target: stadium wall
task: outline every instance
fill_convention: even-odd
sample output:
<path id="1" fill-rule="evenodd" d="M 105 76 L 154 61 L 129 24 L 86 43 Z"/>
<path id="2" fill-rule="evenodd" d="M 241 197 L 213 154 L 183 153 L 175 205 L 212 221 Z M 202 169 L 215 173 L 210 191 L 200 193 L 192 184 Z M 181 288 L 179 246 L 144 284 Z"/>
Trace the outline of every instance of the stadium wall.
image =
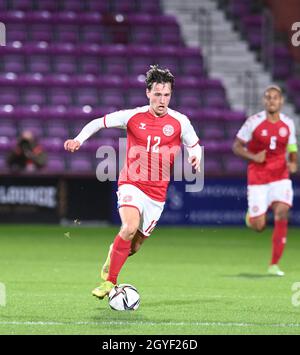
<path id="1" fill-rule="evenodd" d="M 120 221 L 117 208 L 116 183 L 106 182 L 100 182 L 93 176 L 80 176 L 76 177 L 66 176 L 37 177 L 23 176 L 2 176 L 0 180 L 0 223 L 79 223 L 104 222 L 119 225 Z M 195 226 L 204 225 L 215 226 L 244 225 L 245 214 L 247 210 L 247 198 L 246 179 L 239 177 L 206 177 L 203 190 L 199 192 L 186 192 L 187 182 L 171 182 L 164 211 L 159 222 L 160 225 L 186 225 Z M 294 191 L 294 205 L 290 214 L 290 224 L 300 226 L 300 178 L 293 179 Z"/>

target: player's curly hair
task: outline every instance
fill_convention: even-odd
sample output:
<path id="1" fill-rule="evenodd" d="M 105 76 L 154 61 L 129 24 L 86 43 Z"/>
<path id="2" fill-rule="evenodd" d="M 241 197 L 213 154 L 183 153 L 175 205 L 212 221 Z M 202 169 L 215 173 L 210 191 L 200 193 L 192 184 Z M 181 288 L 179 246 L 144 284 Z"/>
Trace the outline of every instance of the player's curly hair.
<path id="1" fill-rule="evenodd" d="M 158 67 L 160 66 L 156 65 L 151 65 L 149 70 L 147 71 L 146 76 L 145 82 L 148 90 L 151 90 L 153 83 L 170 83 L 171 85 L 171 89 L 173 90 L 175 78 L 174 77 L 170 70 L 166 68 L 164 69 Z"/>

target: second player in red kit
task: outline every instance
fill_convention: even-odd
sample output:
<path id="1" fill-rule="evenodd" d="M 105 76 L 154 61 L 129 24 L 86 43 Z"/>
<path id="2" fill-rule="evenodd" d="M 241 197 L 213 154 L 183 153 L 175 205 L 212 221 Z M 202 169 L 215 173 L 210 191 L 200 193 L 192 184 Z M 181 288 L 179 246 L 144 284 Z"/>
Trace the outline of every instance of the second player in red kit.
<path id="1" fill-rule="evenodd" d="M 272 255 L 270 265 L 268 271 L 272 275 L 283 276 L 284 272 L 279 268 L 278 263 L 281 258 L 287 238 L 288 224 L 288 211 L 292 207 L 293 199 L 293 194 L 292 183 L 289 177 L 290 173 L 295 173 L 297 170 L 297 146 L 295 128 L 293 120 L 281 112 L 283 101 L 282 90 L 277 86 L 271 86 L 264 92 L 264 98 L 265 110 L 248 118 L 237 134 L 233 147 L 234 153 L 249 161 L 248 168 L 248 202 L 247 225 L 257 231 L 262 231 L 266 225 L 266 215 L 268 208 L 272 208 L 274 215 L 274 229 L 272 239 Z"/>

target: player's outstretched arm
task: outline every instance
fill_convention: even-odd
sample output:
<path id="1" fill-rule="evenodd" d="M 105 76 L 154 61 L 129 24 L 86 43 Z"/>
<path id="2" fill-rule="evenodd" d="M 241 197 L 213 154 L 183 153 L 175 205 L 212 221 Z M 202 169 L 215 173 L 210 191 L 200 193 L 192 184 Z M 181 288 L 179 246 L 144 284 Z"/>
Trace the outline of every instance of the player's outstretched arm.
<path id="1" fill-rule="evenodd" d="M 83 128 L 79 134 L 73 139 L 69 139 L 65 141 L 64 146 L 65 150 L 72 152 L 73 152 L 77 151 L 84 142 L 90 137 L 97 132 L 102 128 L 104 128 L 104 120 L 103 118 L 99 118 L 91 121 L 86 125 Z"/>

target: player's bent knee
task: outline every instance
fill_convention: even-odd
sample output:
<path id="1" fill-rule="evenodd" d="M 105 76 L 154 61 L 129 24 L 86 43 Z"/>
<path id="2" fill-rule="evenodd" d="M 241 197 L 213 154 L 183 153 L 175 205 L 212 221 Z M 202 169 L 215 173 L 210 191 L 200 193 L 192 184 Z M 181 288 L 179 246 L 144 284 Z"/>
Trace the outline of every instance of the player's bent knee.
<path id="1" fill-rule="evenodd" d="M 284 220 L 288 219 L 288 210 L 282 210 L 277 212 L 276 212 L 274 216 L 275 220 Z"/>
<path id="2" fill-rule="evenodd" d="M 136 232 L 138 228 L 135 224 L 123 224 L 120 231 L 120 235 L 124 238 L 128 240 L 132 240 L 133 239 Z"/>

